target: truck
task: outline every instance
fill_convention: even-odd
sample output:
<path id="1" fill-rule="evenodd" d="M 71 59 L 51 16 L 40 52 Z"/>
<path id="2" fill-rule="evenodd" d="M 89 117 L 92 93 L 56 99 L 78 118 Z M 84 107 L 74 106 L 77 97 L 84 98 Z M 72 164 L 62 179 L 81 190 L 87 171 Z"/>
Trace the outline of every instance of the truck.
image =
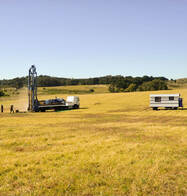
<path id="1" fill-rule="evenodd" d="M 183 108 L 183 100 L 180 96 L 182 95 L 178 94 L 151 94 L 150 97 L 150 107 L 154 110 L 158 110 L 158 108 L 173 109 Z"/>
<path id="2" fill-rule="evenodd" d="M 68 96 L 66 100 L 66 106 L 73 109 L 79 109 L 80 105 L 80 100 L 78 96 Z"/>
<path id="3" fill-rule="evenodd" d="M 37 112 L 44 112 L 47 110 L 54 110 L 56 111 L 70 109 L 78 109 L 80 106 L 80 100 L 78 96 L 68 96 L 66 100 L 62 99 L 64 98 L 59 98 L 44 100 L 38 100 L 37 93 L 37 74 L 35 65 L 32 65 L 30 69 L 29 68 L 28 85 L 28 111 Z"/>
<path id="4" fill-rule="evenodd" d="M 36 107 L 35 111 L 40 112 L 45 112 L 47 110 L 53 110 L 58 111 L 72 109 L 78 109 L 80 106 L 80 101 L 78 96 L 68 96 L 66 100 L 65 100 L 61 98 L 57 98 L 53 99 L 45 100 L 38 101 L 37 107 Z"/>

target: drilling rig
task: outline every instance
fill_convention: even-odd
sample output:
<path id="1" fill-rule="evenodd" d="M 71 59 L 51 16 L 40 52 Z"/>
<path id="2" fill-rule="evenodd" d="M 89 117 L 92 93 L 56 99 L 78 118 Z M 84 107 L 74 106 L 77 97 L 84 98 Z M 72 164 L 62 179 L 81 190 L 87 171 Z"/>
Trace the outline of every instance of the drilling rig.
<path id="1" fill-rule="evenodd" d="M 37 90 L 37 74 L 35 65 L 32 65 L 30 69 L 29 68 L 28 84 L 28 111 L 37 111 L 38 105 Z"/>
<path id="2" fill-rule="evenodd" d="M 28 83 L 28 111 L 35 112 L 44 112 L 47 110 L 53 110 L 58 111 L 68 109 L 78 109 L 80 104 L 79 99 L 79 97 L 75 96 L 68 96 L 66 100 L 58 98 L 46 100 L 40 100 L 39 102 L 37 95 L 37 74 L 35 65 L 32 65 L 30 69 L 29 68 Z"/>

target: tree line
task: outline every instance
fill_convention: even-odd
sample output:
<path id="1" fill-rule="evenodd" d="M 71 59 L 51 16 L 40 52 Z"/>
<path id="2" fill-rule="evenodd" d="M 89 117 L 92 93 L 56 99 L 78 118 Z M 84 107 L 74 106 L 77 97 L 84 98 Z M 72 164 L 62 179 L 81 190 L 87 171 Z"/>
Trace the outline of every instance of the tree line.
<path id="1" fill-rule="evenodd" d="M 48 87 L 59 86 L 80 85 L 95 85 L 104 84 L 109 85 L 109 91 L 112 92 L 130 92 L 134 91 L 159 90 L 166 90 L 167 86 L 166 82 L 168 79 L 164 77 L 152 77 L 152 76 L 134 77 L 129 76 L 125 77 L 120 75 L 116 76 L 107 75 L 109 76 L 91 78 L 83 79 L 76 79 L 53 77 L 44 75 L 40 75 L 39 77 L 38 75 L 37 83 L 38 87 Z M 27 86 L 28 81 L 28 77 L 18 77 L 13 79 L 7 80 L 0 80 L 0 88 L 12 87 L 18 89 Z"/>
<path id="2" fill-rule="evenodd" d="M 126 92 L 143 91 L 147 91 L 164 90 L 168 90 L 168 88 L 167 83 L 168 79 L 164 77 L 152 77 L 147 76 L 139 77 L 133 77 L 129 76 L 129 77 L 118 76 L 114 81 L 112 81 L 109 87 L 109 91 L 112 92 Z"/>
<path id="3" fill-rule="evenodd" d="M 37 79 L 37 83 L 38 87 L 47 87 L 60 86 L 79 85 L 90 85 L 105 84 L 109 84 L 114 80 L 115 76 L 108 76 L 92 78 L 84 79 L 76 79 L 53 77 L 44 75 L 40 75 Z M 22 87 L 27 85 L 28 81 L 28 77 L 18 77 L 13 79 L 7 80 L 0 80 L 0 87 L 7 87 L 22 88 Z"/>

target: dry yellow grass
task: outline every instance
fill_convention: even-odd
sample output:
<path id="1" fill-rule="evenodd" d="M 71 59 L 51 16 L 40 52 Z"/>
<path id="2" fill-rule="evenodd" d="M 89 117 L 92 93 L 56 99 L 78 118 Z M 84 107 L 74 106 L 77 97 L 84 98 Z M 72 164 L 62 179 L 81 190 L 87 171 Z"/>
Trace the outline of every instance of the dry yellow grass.
<path id="1" fill-rule="evenodd" d="M 80 95 L 81 103 L 81 109 L 77 110 L 58 112 L 10 114 L 6 113 L 0 115 L 0 195 L 94 195 L 187 195 L 186 175 L 187 155 L 187 110 L 170 111 L 168 110 L 152 111 L 149 107 L 149 94 L 153 92 L 135 92 L 137 93 L 103 94 Z M 7 108 L 13 102 L 18 108 L 25 103 L 27 100 L 21 96 L 20 99 L 22 104 L 18 101 L 17 97 L 3 98 L 0 99 L 0 104 L 3 103 Z M 181 90 L 167 91 L 165 93 L 174 93 L 181 92 L 184 102 L 187 108 L 187 89 L 179 89 Z M 43 99 L 51 97 L 50 95 L 44 96 L 44 95 L 39 98 Z"/>

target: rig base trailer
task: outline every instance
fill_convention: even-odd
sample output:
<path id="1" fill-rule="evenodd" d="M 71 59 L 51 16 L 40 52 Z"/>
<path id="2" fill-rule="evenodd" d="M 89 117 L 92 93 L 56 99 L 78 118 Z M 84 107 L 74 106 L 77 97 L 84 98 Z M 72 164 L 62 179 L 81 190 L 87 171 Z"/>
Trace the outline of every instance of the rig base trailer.
<path id="1" fill-rule="evenodd" d="M 57 99 L 45 100 L 39 101 L 35 112 L 45 112 L 47 110 L 52 110 L 59 111 L 71 109 L 78 109 L 80 107 L 80 103 L 79 98 L 78 96 L 69 96 L 68 95 L 67 100 L 56 98 Z"/>

